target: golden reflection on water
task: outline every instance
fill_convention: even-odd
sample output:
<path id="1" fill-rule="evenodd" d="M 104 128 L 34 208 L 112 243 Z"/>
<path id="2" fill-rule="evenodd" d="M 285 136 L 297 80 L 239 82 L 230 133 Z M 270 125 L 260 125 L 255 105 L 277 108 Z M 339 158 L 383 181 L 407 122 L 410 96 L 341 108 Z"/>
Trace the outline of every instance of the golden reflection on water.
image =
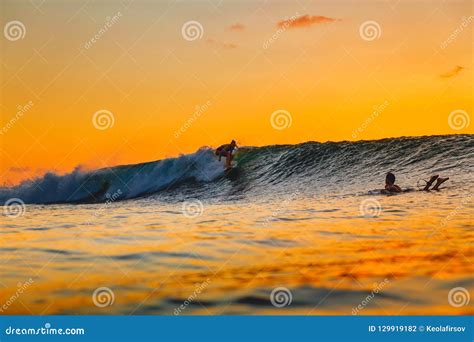
<path id="1" fill-rule="evenodd" d="M 165 204 L 152 199 L 115 203 L 95 216 L 100 205 L 62 206 L 28 206 L 24 217 L 3 219 L 1 230 L 0 304 L 9 303 L 0 314 L 160 314 L 173 315 L 182 302 L 190 302 L 179 314 L 327 314 L 348 315 L 378 288 L 377 292 L 357 314 L 407 315 L 412 314 L 473 314 L 473 303 L 456 308 L 448 303 L 448 293 L 453 287 L 462 286 L 473 294 L 472 206 L 470 202 L 459 208 L 463 196 L 447 191 L 443 193 L 413 193 L 396 196 L 375 196 L 382 208 L 379 217 L 363 217 L 358 206 L 368 196 L 353 196 L 345 198 L 297 198 L 279 208 L 277 202 L 254 202 L 204 203 L 204 214 L 195 218 L 185 217 L 181 212 L 181 203 Z M 275 287 L 285 287 L 291 291 L 292 303 L 279 309 L 272 305 L 268 297 Z M 113 291 L 114 303 L 103 308 L 94 305 L 92 295 L 98 287 L 108 287 Z M 31 278 L 34 282 L 17 296 L 18 284 Z M 199 293 L 189 300 L 199 287 Z"/>

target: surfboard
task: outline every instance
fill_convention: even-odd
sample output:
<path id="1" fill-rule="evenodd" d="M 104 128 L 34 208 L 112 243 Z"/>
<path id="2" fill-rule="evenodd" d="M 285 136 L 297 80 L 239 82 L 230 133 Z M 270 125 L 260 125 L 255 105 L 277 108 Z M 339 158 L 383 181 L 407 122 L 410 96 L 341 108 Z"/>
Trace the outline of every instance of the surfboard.
<path id="1" fill-rule="evenodd" d="M 370 195 L 395 195 L 403 193 L 406 193 L 411 192 L 416 190 L 412 188 L 407 188 L 405 189 L 404 189 L 400 192 L 392 192 L 385 189 L 379 189 L 369 190 L 368 193 Z"/>

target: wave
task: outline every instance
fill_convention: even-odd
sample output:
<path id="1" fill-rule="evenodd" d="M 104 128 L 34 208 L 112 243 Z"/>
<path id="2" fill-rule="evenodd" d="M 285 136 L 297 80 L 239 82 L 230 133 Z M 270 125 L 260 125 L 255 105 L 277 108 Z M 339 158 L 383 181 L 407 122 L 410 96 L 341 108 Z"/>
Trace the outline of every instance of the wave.
<path id="1" fill-rule="evenodd" d="M 45 204 L 52 203 L 80 203 L 103 202 L 109 200 L 121 200 L 133 198 L 156 192 L 172 186 L 176 186 L 186 181 L 203 182 L 209 182 L 222 175 L 224 169 L 223 164 L 217 161 L 210 149 L 201 149 L 195 153 L 148 163 L 112 167 L 86 172 L 77 167 L 73 172 L 63 175 L 52 173 L 47 173 L 42 177 L 32 180 L 26 181 L 15 187 L 0 189 L 0 203 L 4 203 L 11 198 L 18 198 L 27 203 Z"/>
<path id="2" fill-rule="evenodd" d="M 63 175 L 48 173 L 37 179 L 26 181 L 14 187 L 0 189 L 0 204 L 11 198 L 18 198 L 27 203 L 89 203 L 121 200 L 160 194 L 168 196 L 181 196 L 185 190 L 195 197 L 216 196 L 216 188 L 220 190 L 233 184 L 240 193 L 267 194 L 275 197 L 277 193 L 298 192 L 328 192 L 333 193 L 365 191 L 378 185 L 382 186 L 386 171 L 394 171 L 413 187 L 418 180 L 433 173 L 454 174 L 459 184 L 468 184 L 472 181 L 474 154 L 474 135 L 448 135 L 423 137 L 395 138 L 372 141 L 316 143 L 310 142 L 294 145 L 277 145 L 240 149 L 235 159 L 238 165 L 239 175 L 232 179 L 226 178 L 223 165 L 216 158 L 211 148 L 203 148 L 192 154 L 146 163 L 113 167 L 86 172 L 79 168 L 70 173 Z"/>

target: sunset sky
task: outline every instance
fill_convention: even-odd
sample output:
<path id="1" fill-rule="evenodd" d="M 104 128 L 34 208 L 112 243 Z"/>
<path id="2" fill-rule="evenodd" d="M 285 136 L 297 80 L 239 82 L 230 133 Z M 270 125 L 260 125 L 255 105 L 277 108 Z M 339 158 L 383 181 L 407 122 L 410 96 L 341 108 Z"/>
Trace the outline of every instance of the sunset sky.
<path id="1" fill-rule="evenodd" d="M 264 145 L 313 141 L 375 139 L 388 137 L 443 134 L 474 133 L 474 123 L 453 128 L 448 119 L 452 111 L 462 111 L 465 119 L 470 120 L 473 113 L 473 1 L 201 1 L 116 1 L 2 0 L 0 10 L 2 30 L 1 45 L 0 169 L 1 183 L 9 184 L 53 170 L 61 173 L 70 171 L 79 165 L 89 168 L 144 162 L 196 151 L 201 145 L 217 146 L 234 138 L 242 145 Z M 276 128 L 271 114 L 280 110 L 290 115 L 292 125 Z M 113 119 L 113 126 L 105 127 L 94 121 L 94 113 L 102 110 Z M 13 21 L 21 23 L 19 37 L 5 28 Z M 198 33 L 184 30 L 182 26 L 191 21 Z M 19 107 L 26 108 L 18 115 Z"/>

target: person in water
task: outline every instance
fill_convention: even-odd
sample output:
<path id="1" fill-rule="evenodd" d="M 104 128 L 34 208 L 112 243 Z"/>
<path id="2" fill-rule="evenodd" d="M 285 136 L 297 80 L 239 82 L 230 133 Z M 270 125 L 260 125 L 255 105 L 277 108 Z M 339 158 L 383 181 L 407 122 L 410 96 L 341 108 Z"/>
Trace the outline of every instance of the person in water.
<path id="1" fill-rule="evenodd" d="M 219 157 L 219 161 L 221 161 L 221 157 L 226 157 L 226 168 L 230 168 L 233 157 L 233 152 L 237 147 L 235 140 L 232 140 L 230 144 L 224 144 L 217 148 L 215 154 Z"/>
<path id="2" fill-rule="evenodd" d="M 394 193 L 402 192 L 402 190 L 399 186 L 395 184 L 395 179 L 396 179 L 394 174 L 390 172 L 388 172 L 386 176 L 385 185 L 385 190 L 391 192 L 396 192 Z M 439 190 L 439 186 L 443 183 L 447 181 L 450 177 L 442 178 L 438 176 L 440 175 L 435 175 L 430 178 L 430 179 L 426 184 L 424 188 L 419 190 L 426 191 L 428 191 L 432 184 L 436 181 L 436 183 L 432 190 Z"/>

